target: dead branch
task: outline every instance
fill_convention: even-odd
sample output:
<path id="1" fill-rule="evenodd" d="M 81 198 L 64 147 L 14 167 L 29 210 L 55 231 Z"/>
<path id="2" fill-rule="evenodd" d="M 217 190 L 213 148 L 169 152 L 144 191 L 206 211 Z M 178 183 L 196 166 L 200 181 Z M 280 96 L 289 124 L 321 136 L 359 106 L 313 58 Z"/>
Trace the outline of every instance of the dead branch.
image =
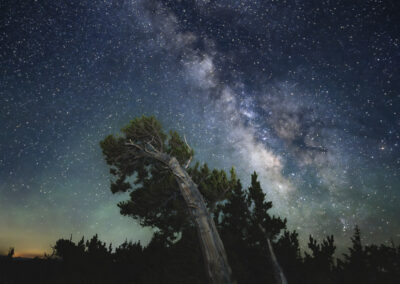
<path id="1" fill-rule="evenodd" d="M 192 160 L 193 156 L 192 154 L 186 163 L 185 163 L 184 167 L 186 170 L 189 166 Z M 192 149 L 187 142 L 186 137 L 184 134 L 184 140 L 186 145 L 189 149 L 190 153 L 192 150 Z"/>
<path id="2" fill-rule="evenodd" d="M 129 142 L 125 143 L 125 145 L 130 146 L 131 146 L 135 147 L 141 151 L 145 151 L 144 150 L 142 147 L 135 143 L 130 139 L 128 141 L 130 142 L 128 143 Z"/>
<path id="3" fill-rule="evenodd" d="M 149 142 L 146 142 L 146 145 L 149 145 L 151 147 L 152 151 L 159 154 L 160 153 L 162 153 L 154 147 L 151 143 L 153 142 L 154 137 L 151 138 L 153 139 Z M 145 150 L 147 153 L 147 150 L 145 146 Z"/>

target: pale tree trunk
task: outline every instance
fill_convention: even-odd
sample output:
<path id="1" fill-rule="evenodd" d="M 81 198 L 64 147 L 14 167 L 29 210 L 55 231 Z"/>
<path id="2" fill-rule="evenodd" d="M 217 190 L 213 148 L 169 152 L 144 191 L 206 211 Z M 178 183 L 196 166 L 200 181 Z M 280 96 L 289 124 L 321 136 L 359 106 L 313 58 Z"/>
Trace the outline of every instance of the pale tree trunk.
<path id="1" fill-rule="evenodd" d="M 285 276 L 283 271 L 275 255 L 272 244 L 268 236 L 267 238 L 267 249 L 270 262 L 273 268 L 274 277 L 277 284 L 286 284 L 288 283 Z M 261 224 L 259 224 L 259 228 L 263 231 L 264 235 L 266 232 L 264 228 Z"/>
<path id="2" fill-rule="evenodd" d="M 182 194 L 195 223 L 200 242 L 207 274 L 211 282 L 216 284 L 229 283 L 235 283 L 232 278 L 232 272 L 228 262 L 226 253 L 224 247 L 217 230 L 214 221 L 207 208 L 204 200 L 196 185 L 183 167 L 179 163 L 176 158 L 172 157 L 167 164 L 175 176 Z"/>
<path id="3" fill-rule="evenodd" d="M 157 149 L 149 141 L 143 146 L 134 143 L 130 140 L 125 145 L 133 146 L 135 150 L 140 149 L 140 154 L 133 152 L 133 154 L 141 157 L 146 156 L 157 160 L 163 163 L 172 171 L 179 186 L 180 191 L 188 207 L 190 213 L 195 223 L 202 251 L 204 262 L 206 269 L 207 275 L 211 283 L 216 284 L 230 284 L 235 283 L 232 278 L 232 271 L 229 265 L 224 247 L 217 230 L 214 221 L 209 212 L 202 195 L 199 191 L 197 186 L 190 177 L 185 169 L 179 163 L 177 159 Z M 190 158 L 186 166 L 188 166 L 192 158 Z"/>
<path id="4" fill-rule="evenodd" d="M 271 242 L 269 238 L 267 238 L 269 252 L 270 254 L 270 260 L 272 264 L 274 270 L 274 274 L 275 278 L 277 284 L 286 284 L 288 283 L 281 267 L 279 264 L 275 255 L 274 252 Z"/>

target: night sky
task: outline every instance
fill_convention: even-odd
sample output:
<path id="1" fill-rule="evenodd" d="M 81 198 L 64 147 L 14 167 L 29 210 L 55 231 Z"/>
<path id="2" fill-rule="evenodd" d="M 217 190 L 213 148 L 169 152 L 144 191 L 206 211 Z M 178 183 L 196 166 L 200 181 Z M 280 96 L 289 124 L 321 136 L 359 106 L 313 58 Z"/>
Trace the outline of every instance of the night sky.
<path id="1" fill-rule="evenodd" d="M 17 256 L 49 252 L 58 238 L 72 236 L 75 240 L 98 233 L 101 240 L 118 245 L 126 239 L 147 243 L 153 230 L 140 227 L 135 220 L 120 215 L 116 203 L 127 195 L 111 195 L 110 176 L 98 143 L 108 134 L 116 133 L 132 119 L 143 114 L 156 116 L 166 129 L 178 130 L 195 150 L 197 161 L 206 162 L 212 167 L 228 169 L 234 165 L 245 187 L 250 183 L 250 174 L 256 170 L 269 200 L 274 202 L 273 214 L 288 218 L 288 228 L 298 230 L 304 246 L 309 233 L 319 239 L 333 233 L 339 250 L 348 245 L 355 225 L 360 225 L 364 243 L 400 242 L 400 6 L 399 1 L 349 1 L 257 0 L 249 1 L 219 0 L 166 1 L 146 0 L 1 1 L 0 9 L 0 253 L 14 245 Z"/>

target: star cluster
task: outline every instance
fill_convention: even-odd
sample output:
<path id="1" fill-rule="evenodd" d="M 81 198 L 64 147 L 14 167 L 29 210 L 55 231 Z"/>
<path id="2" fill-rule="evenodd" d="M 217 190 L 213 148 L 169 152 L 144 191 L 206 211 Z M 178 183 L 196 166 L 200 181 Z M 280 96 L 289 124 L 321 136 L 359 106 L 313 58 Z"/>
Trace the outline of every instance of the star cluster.
<path id="1" fill-rule="evenodd" d="M 60 237 L 72 235 L 77 238 L 99 233 L 101 239 L 118 244 L 125 239 L 149 241 L 152 229 L 139 227 L 135 221 L 120 216 L 116 203 L 127 196 L 112 196 L 109 187 L 109 175 L 98 144 L 107 134 L 115 133 L 132 118 L 144 114 L 157 116 L 166 129 L 175 129 L 185 135 L 196 152 L 196 159 L 216 167 L 228 169 L 235 166 L 244 184 L 248 184 L 252 171 L 257 171 L 268 198 L 273 201 L 275 214 L 288 218 L 289 229 L 297 229 L 304 243 L 310 233 L 319 238 L 334 233 L 340 248 L 348 244 L 354 225 L 360 225 L 366 243 L 400 241 L 400 150 L 399 77 L 400 55 L 399 6 L 391 1 L 275 1 L 218 1 L 196 0 L 186 1 L 122 0 L 116 1 L 39 1 L 1 4 L 0 58 L 1 62 L 0 119 L 0 251 L 14 245 L 21 254 L 49 251 L 51 243 Z"/>

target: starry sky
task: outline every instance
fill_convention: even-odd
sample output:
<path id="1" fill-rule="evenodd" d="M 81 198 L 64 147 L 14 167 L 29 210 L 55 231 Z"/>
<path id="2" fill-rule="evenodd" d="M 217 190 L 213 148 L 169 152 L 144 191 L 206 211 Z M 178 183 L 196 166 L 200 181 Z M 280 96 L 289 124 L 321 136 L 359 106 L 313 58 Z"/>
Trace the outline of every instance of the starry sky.
<path id="1" fill-rule="evenodd" d="M 250 174 L 256 169 L 268 199 L 274 202 L 273 214 L 288 218 L 288 228 L 299 231 L 303 246 L 311 233 L 318 239 L 334 233 L 339 249 L 348 245 L 355 225 L 360 225 L 364 243 L 400 242 L 400 46 L 399 3 L 389 0 L 323 1 L 281 0 L 189 0 L 185 1 L 131 0 L 74 0 L 64 1 L 37 0 L 33 1 L 1 1 L 0 9 L 0 253 L 14 245 L 17 255 L 33 255 L 48 252 L 58 238 L 72 235 L 74 240 L 97 233 L 102 240 L 118 245 L 126 239 L 147 243 L 152 233 L 151 228 L 141 228 L 135 220 L 120 216 L 116 203 L 127 195 L 112 195 L 109 189 L 110 177 L 98 144 L 107 134 L 116 133 L 133 118 L 142 115 L 155 115 L 166 129 L 174 129 L 185 135 L 196 153 L 195 159 L 214 167 L 228 169 L 235 166 L 245 187 L 250 183 Z"/>

